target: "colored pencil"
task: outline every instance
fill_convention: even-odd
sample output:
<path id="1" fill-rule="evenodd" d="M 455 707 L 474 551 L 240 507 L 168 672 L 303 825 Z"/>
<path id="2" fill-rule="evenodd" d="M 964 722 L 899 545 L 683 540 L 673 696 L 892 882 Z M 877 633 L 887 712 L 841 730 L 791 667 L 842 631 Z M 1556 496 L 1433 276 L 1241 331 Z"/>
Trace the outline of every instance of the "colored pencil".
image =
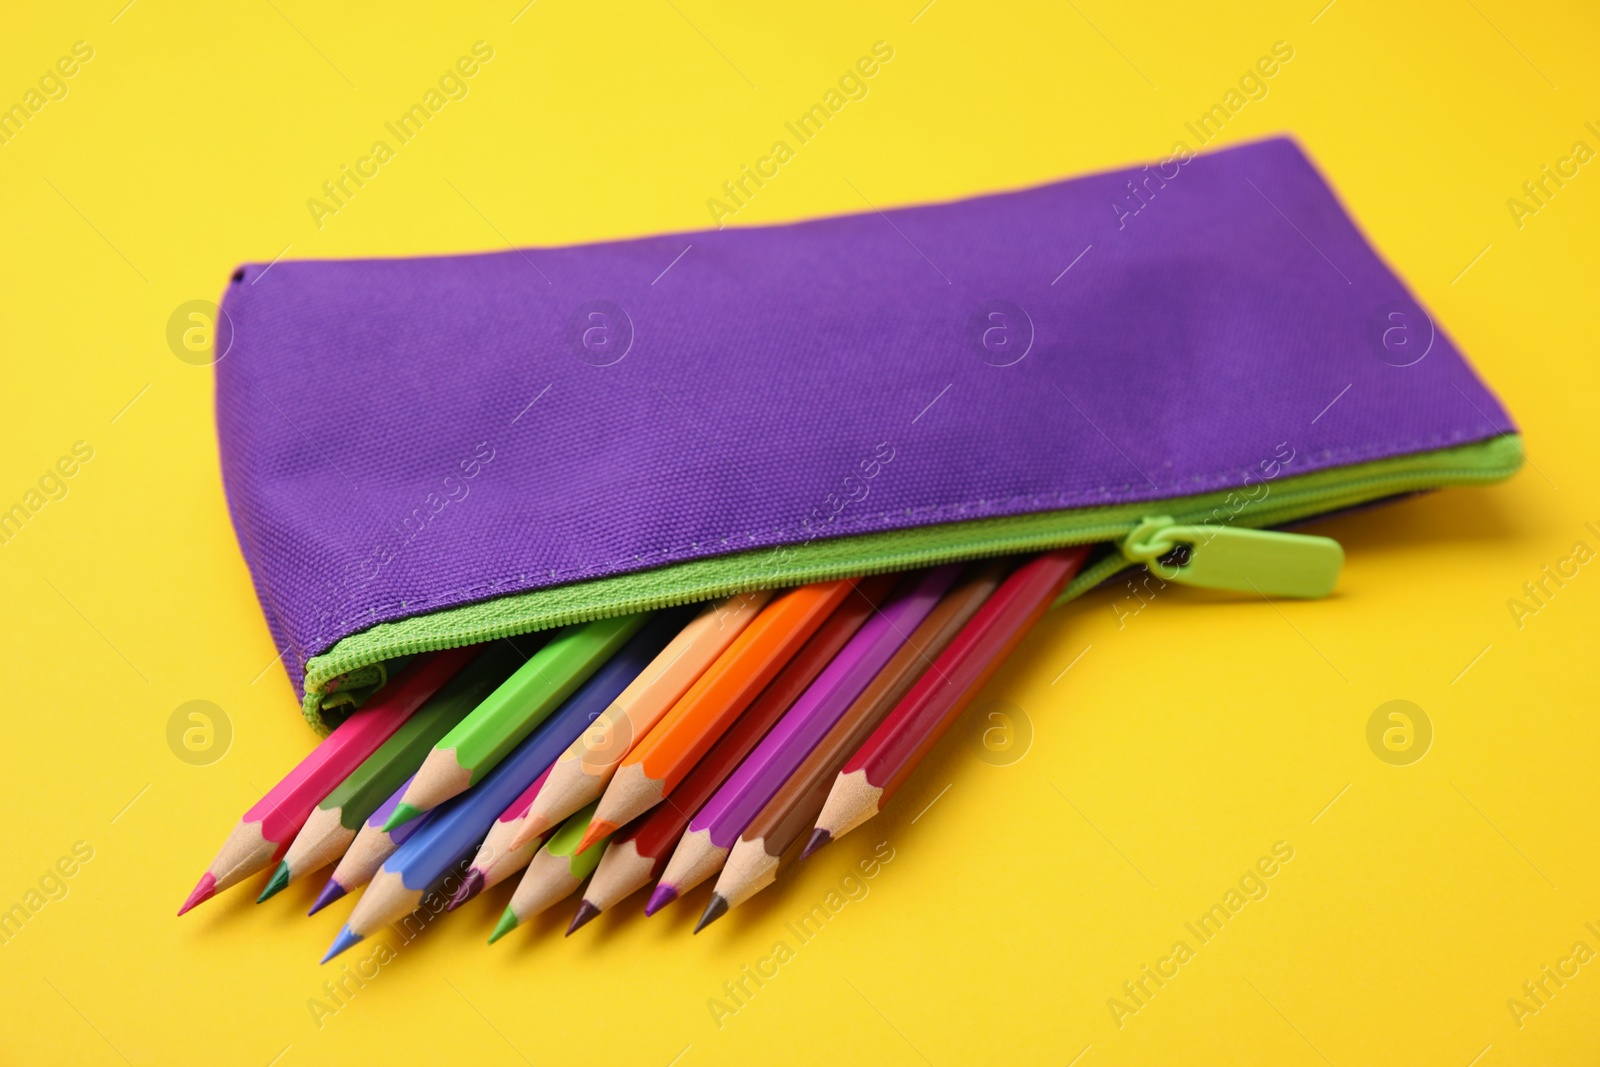
<path id="1" fill-rule="evenodd" d="M 1080 569 L 1090 549 L 1082 546 L 1052 551 L 1027 562 L 1010 575 L 911 690 L 846 763 L 832 786 L 803 856 L 809 855 L 877 814 Z"/>
<path id="2" fill-rule="evenodd" d="M 439 742 L 425 759 L 405 797 L 390 818 L 389 826 L 398 826 L 474 785 L 647 622 L 648 612 L 604 619 L 564 628 Z"/>
<path id="3" fill-rule="evenodd" d="M 578 854 L 577 847 L 597 806 L 591 803 L 566 819 L 530 862 L 508 906 L 489 938 L 491 945 L 519 925 L 571 894 L 596 867 L 601 857 L 602 849 L 592 849 Z"/>
<path id="4" fill-rule="evenodd" d="M 408 778 L 371 814 L 339 861 L 309 910 L 307 915 L 313 915 L 355 889 L 368 884 L 386 859 L 427 822 L 419 818 L 390 830 L 384 827 L 411 782 Z"/>
<path id="5" fill-rule="evenodd" d="M 415 772 L 433 745 L 518 667 L 526 658 L 507 640 L 490 644 L 432 697 L 328 795 L 308 817 L 258 901 L 264 901 L 301 877 L 338 860 L 351 846 L 363 824 L 384 801 Z"/>
<path id="6" fill-rule="evenodd" d="M 453 911 L 480 893 L 525 868 L 536 852 L 542 840 L 538 838 L 520 847 L 512 847 L 511 840 L 519 823 L 550 774 L 548 768 L 496 818 L 463 877 L 461 885 L 446 907 Z"/>
<path id="7" fill-rule="evenodd" d="M 720 913 L 737 906 L 775 880 L 781 855 L 812 829 L 838 771 L 911 688 L 999 586 L 1012 567 L 1012 560 L 998 560 L 970 567 L 883 667 L 812 751 L 744 830 L 727 858 L 706 913 Z"/>
<path id="8" fill-rule="evenodd" d="M 497 816 L 546 772 L 555 759 L 650 663 L 679 628 L 683 613 L 671 611 L 659 614 L 525 738 L 473 788 L 428 813 L 427 817 L 403 824 L 396 832 L 403 832 L 416 823 L 423 827 L 383 862 L 330 950 L 329 959 L 380 927 L 415 909 L 422 896 L 480 844 Z"/>
<path id="9" fill-rule="evenodd" d="M 513 848 L 524 844 L 534 836 L 543 834 L 570 814 L 599 798 L 617 765 L 638 740 L 652 728 L 744 630 L 771 597 L 770 591 L 755 591 L 736 595 L 707 605 L 660 654 L 656 660 L 559 759 L 512 840 Z"/>
<path id="10" fill-rule="evenodd" d="M 657 891 L 680 895 L 717 871 L 742 830 L 853 701 L 949 588 L 962 568 L 953 564 L 905 576 L 866 623 L 692 820 L 668 865 Z"/>
<path id="11" fill-rule="evenodd" d="M 796 588 L 774 599 L 622 761 L 605 792 L 579 851 L 660 803 L 676 787 L 845 598 L 854 583 L 849 579 Z"/>
<path id="12" fill-rule="evenodd" d="M 607 848 L 579 911 L 583 921 L 574 920 L 573 930 L 660 875 L 690 819 L 804 692 L 871 615 L 876 602 L 884 597 L 897 579 L 891 574 L 861 580 L 859 596 L 849 594 L 674 791 L 671 799 L 625 827 Z M 673 898 L 652 901 L 645 913 L 651 914 Z"/>
<path id="13" fill-rule="evenodd" d="M 314 808 L 328 793 L 383 744 L 427 700 L 478 653 L 480 645 L 439 652 L 412 660 L 338 727 L 243 816 L 178 912 L 180 916 L 214 895 L 280 860 Z"/>

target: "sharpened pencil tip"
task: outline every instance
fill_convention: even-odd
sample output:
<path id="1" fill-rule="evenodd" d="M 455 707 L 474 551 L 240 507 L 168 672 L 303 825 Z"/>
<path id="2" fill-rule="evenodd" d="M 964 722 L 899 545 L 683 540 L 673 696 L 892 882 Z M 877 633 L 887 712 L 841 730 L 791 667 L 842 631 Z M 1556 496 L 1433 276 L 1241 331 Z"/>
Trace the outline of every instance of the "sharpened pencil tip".
<path id="1" fill-rule="evenodd" d="M 510 848 L 517 849 L 539 839 L 550 829 L 551 822 L 530 812 L 523 819 L 522 823 L 517 829 L 510 843 Z"/>
<path id="2" fill-rule="evenodd" d="M 322 959 L 320 963 L 325 964 L 330 960 L 345 951 L 352 946 L 364 940 L 364 936 L 355 933 L 346 925 L 342 927 L 328 951 Z"/>
<path id="3" fill-rule="evenodd" d="M 493 944 L 520 924 L 512 908 L 508 907 L 501 917 L 487 943 Z"/>
<path id="4" fill-rule="evenodd" d="M 661 882 L 654 890 L 646 906 L 645 911 L 646 917 L 651 916 L 677 899 L 679 894 L 676 887 Z"/>
<path id="5" fill-rule="evenodd" d="M 575 852 L 581 853 L 616 831 L 617 824 L 602 820 L 592 820 Z"/>
<path id="6" fill-rule="evenodd" d="M 290 870 L 286 862 L 281 862 L 270 880 L 257 899 L 257 904 L 262 903 L 287 887 L 290 880 Z"/>
<path id="7" fill-rule="evenodd" d="M 422 814 L 421 810 L 409 804 L 401 802 L 396 807 L 382 828 L 383 832 L 391 832 Z"/>
<path id="8" fill-rule="evenodd" d="M 314 915 L 325 907 L 346 895 L 347 891 L 343 886 L 331 877 L 314 902 L 307 914 Z"/>
<path id="9" fill-rule="evenodd" d="M 176 914 L 180 917 L 201 903 L 211 898 L 215 891 L 216 878 L 209 872 L 202 876 L 194 889 Z"/>
<path id="10" fill-rule="evenodd" d="M 713 894 L 711 899 L 693 931 L 695 935 L 729 911 L 728 901 L 720 895 Z"/>
<path id="11" fill-rule="evenodd" d="M 799 858 L 803 860 L 822 848 L 832 841 L 832 835 L 826 830 L 819 827 L 814 830 Z"/>
<path id="12" fill-rule="evenodd" d="M 570 936 L 577 930 L 591 921 L 601 913 L 601 909 L 584 899 L 580 904 L 564 936 Z"/>
<path id="13" fill-rule="evenodd" d="M 447 906 L 447 910 L 453 911 L 473 898 L 483 891 L 486 886 L 485 874 L 479 869 L 475 867 L 469 870 L 464 879 L 463 883 Z"/>

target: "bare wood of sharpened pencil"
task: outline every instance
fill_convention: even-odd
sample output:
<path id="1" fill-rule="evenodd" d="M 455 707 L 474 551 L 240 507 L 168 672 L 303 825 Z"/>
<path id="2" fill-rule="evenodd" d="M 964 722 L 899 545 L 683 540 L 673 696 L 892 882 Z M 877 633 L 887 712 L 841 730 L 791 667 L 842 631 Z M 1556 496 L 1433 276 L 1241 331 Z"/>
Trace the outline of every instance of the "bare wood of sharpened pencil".
<path id="1" fill-rule="evenodd" d="M 463 879 L 462 887 L 451 900 L 449 908 L 453 910 L 487 889 L 526 868 L 542 842 L 538 837 L 518 847 L 511 846 L 519 823 L 547 779 L 549 772 L 548 768 L 502 812 L 492 825 L 477 851 Z"/>
<path id="2" fill-rule="evenodd" d="M 552 835 L 531 860 L 510 902 L 490 938 L 491 944 L 531 917 L 545 910 L 574 891 L 595 869 L 604 851 L 603 847 L 578 855 L 576 847 L 593 816 L 594 807 L 592 803 L 570 817 Z"/>
<path id="3" fill-rule="evenodd" d="M 207 873 L 215 872 L 215 885 L 223 890 L 270 865 L 271 861 L 286 846 L 266 838 L 262 832 L 260 823 L 242 820 L 231 833 Z"/>
<path id="4" fill-rule="evenodd" d="M 516 823 L 510 822 L 503 823 L 496 821 L 473 859 L 472 868 L 481 872 L 485 882 L 485 888 L 489 888 L 525 867 L 536 851 L 540 842 L 538 838 L 519 848 L 512 847 L 511 842 Z"/>
<path id="5" fill-rule="evenodd" d="M 337 861 L 348 849 L 357 836 L 358 830 L 344 826 L 343 813 L 339 808 L 318 808 L 313 810 L 285 856 L 284 863 L 296 874 L 314 871 Z"/>
<path id="6" fill-rule="evenodd" d="M 349 930 L 364 937 L 369 936 L 391 923 L 396 922 L 417 908 L 425 894 L 423 890 L 408 889 L 400 873 L 381 869 L 373 875 L 352 911 L 346 925 Z"/>
<path id="7" fill-rule="evenodd" d="M 510 903 L 520 923 L 544 911 L 576 890 L 582 879 L 571 872 L 569 857 L 553 855 L 542 847 L 530 861 L 522 880 L 519 884 Z"/>
<path id="8" fill-rule="evenodd" d="M 597 911 L 604 911 L 648 883 L 658 865 L 664 867 L 667 857 L 655 857 L 642 855 L 637 843 L 631 839 L 623 841 L 613 841 L 604 854 L 584 894 L 583 901 Z"/>
<path id="9" fill-rule="evenodd" d="M 385 862 L 394 852 L 398 846 L 390 832 L 384 831 L 381 827 L 368 824 L 362 827 L 345 853 L 336 866 L 331 878 L 347 891 L 368 884 Z"/>

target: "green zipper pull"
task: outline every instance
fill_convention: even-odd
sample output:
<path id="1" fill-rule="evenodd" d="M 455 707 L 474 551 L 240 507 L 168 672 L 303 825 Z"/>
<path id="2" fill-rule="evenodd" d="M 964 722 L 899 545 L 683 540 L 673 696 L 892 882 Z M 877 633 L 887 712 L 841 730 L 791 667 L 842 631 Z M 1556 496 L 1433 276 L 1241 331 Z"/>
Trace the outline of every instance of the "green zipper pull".
<path id="1" fill-rule="evenodd" d="M 1226 526 L 1178 525 L 1168 516 L 1146 518 L 1120 543 L 1123 556 L 1146 565 L 1161 579 L 1196 586 L 1258 593 L 1270 597 L 1316 598 L 1327 595 L 1335 586 L 1344 558 L 1342 546 L 1332 538 Z"/>

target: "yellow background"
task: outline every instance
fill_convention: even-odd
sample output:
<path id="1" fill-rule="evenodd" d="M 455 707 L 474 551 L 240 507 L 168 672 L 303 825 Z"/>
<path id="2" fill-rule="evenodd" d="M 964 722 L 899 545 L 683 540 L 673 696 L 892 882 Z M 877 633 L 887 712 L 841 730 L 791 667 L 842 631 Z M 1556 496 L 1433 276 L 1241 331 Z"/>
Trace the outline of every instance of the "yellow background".
<path id="1" fill-rule="evenodd" d="M 1600 164 L 1590 164 L 1519 230 L 1505 202 L 1600 122 L 1596 15 L 1577 4 L 1391 3 L 997 5 L 958 0 L 802 5 L 754 17 L 751 5 L 665 0 L 625 4 L 385 4 L 360 19 L 302 0 L 96 2 L 12 11 L 0 40 L 0 104 L 19 98 L 78 39 L 95 55 L 0 153 L 3 416 L 0 420 L 0 505 L 18 500 L 79 439 L 96 455 L 0 554 L 5 716 L 0 908 L 18 901 L 80 839 L 95 855 L 0 953 L 0 1057 L 9 1062 L 277 1064 L 419 1062 L 813 1063 L 1075 1063 L 1578 1064 L 1600 1057 L 1600 962 L 1591 962 L 1519 1030 L 1505 1003 L 1600 924 L 1595 640 L 1600 580 L 1593 563 L 1519 629 L 1505 603 L 1600 524 L 1593 442 Z M 566 910 L 490 949 L 483 944 L 510 886 L 430 929 L 319 1027 L 307 1003 L 333 974 L 316 963 L 348 909 L 304 919 L 314 882 L 257 908 L 254 882 L 178 921 L 172 914 L 238 815 L 312 744 L 255 602 L 225 511 L 212 430 L 212 372 L 177 360 L 164 337 L 174 307 L 219 293 L 236 262 L 485 249 L 702 227 L 708 199 L 880 38 L 896 57 L 737 219 L 764 222 L 966 195 L 1158 157 L 1277 40 L 1296 52 L 1221 140 L 1292 130 L 1320 163 L 1368 234 L 1458 340 L 1525 428 L 1530 464 L 1509 485 L 1447 492 L 1322 525 L 1350 554 L 1336 597 L 1276 605 L 1169 590 L 1121 626 L 1106 589 L 1047 619 L 980 699 L 1011 701 L 1032 724 L 1031 750 L 1009 766 L 991 766 L 954 735 L 885 815 L 704 934 L 688 936 L 703 896 L 645 923 L 637 900 L 566 940 Z M 496 50 L 469 88 L 319 230 L 305 204 L 480 38 Z M 1280 839 L 1296 851 L 1253 904 L 1119 1029 L 1106 1005 Z M 706 1003 L 883 839 L 895 859 L 739 1012 L 716 1025 Z M 168 716 L 191 698 L 217 702 L 232 720 L 232 750 L 208 767 L 181 763 L 165 741 Z M 1397 697 L 1421 706 L 1435 727 L 1431 751 L 1410 767 L 1381 763 L 1365 741 L 1372 710 Z"/>

